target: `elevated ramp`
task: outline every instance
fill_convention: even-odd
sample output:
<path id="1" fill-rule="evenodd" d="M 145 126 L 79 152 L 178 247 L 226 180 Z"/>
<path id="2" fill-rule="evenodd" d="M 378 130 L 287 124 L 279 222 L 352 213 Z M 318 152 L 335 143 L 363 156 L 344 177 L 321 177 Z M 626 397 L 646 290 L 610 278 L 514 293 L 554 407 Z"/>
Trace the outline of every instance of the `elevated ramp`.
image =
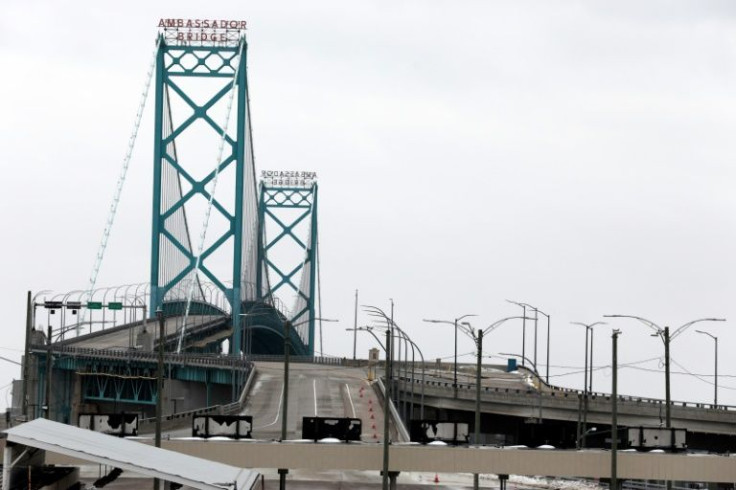
<path id="1" fill-rule="evenodd" d="M 368 380 L 364 369 L 329 365 L 291 363 L 290 368 L 287 420 L 287 439 L 301 439 L 302 420 L 304 416 L 361 418 L 362 422 L 362 440 L 366 442 L 377 442 L 383 440 L 383 415 L 382 404 Z M 253 416 L 253 437 L 259 439 L 281 439 L 281 430 L 284 398 L 283 387 L 283 362 L 255 362 L 256 374 L 247 399 L 243 414 Z M 392 439 L 397 440 L 395 431 L 392 426 Z"/>
<path id="2" fill-rule="evenodd" d="M 3 490 L 10 487 L 10 462 L 14 461 L 12 444 L 35 448 L 118 468 L 203 490 L 240 490 L 253 488 L 257 482 L 258 472 L 240 468 L 164 449 L 153 447 L 134 441 L 111 436 L 43 419 L 35 420 L 5 431 L 9 444 L 6 448 L 3 471 Z"/>

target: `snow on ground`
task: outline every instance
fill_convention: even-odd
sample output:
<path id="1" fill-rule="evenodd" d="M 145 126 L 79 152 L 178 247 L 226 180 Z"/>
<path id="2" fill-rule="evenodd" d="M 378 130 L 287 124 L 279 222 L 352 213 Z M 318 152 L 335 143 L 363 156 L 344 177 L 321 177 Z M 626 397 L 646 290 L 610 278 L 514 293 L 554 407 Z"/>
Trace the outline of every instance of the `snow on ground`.
<path id="1" fill-rule="evenodd" d="M 593 481 L 587 480 L 559 479 L 553 478 L 510 475 L 507 485 L 507 490 L 536 489 L 573 490 L 599 490 L 603 488 Z M 452 474 L 440 473 L 436 475 L 439 484 L 452 487 L 454 485 L 464 489 L 472 486 L 473 474 Z M 404 478 L 417 483 L 434 483 L 435 475 L 427 473 L 402 473 L 399 478 L 400 482 Z M 498 488 L 500 484 L 496 474 L 481 474 L 479 479 L 482 488 Z"/>

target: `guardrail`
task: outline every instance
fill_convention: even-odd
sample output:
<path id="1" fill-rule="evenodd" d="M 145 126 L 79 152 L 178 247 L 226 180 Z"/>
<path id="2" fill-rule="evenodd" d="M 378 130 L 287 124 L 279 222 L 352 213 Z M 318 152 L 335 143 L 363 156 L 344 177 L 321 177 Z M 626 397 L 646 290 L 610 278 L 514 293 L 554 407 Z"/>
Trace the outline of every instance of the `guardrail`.
<path id="1" fill-rule="evenodd" d="M 331 357 L 307 356 L 296 356 L 292 355 L 289 357 L 290 363 L 306 363 L 327 365 L 340 366 L 344 366 L 348 364 L 345 358 Z M 283 362 L 285 358 L 281 355 L 252 355 L 248 357 L 252 362 Z"/>
<path id="2" fill-rule="evenodd" d="M 132 349 L 128 350 L 122 349 L 99 349 L 68 346 L 52 346 L 52 353 L 72 357 L 90 357 L 106 359 L 154 363 L 158 362 L 158 353 Z M 181 365 L 224 368 L 229 369 L 251 369 L 253 364 L 250 360 L 244 358 L 214 354 L 188 354 L 164 353 L 164 363 Z M 31 351 L 38 354 L 46 353 L 47 349 L 34 346 Z"/>
<path id="3" fill-rule="evenodd" d="M 549 399 L 568 399 L 572 398 L 576 400 L 584 395 L 584 391 L 567 388 L 562 388 L 552 385 L 548 385 L 541 381 L 545 389 L 539 390 L 530 386 L 526 389 L 516 388 L 506 388 L 482 386 L 481 390 L 485 393 L 510 393 L 530 395 L 534 394 Z M 736 406 L 695 402 L 678 401 L 672 400 L 670 406 L 713 411 L 736 411 Z M 665 400 L 654 398 L 626 395 L 618 395 L 619 402 L 655 405 L 665 405 Z M 588 392 L 588 401 L 595 401 L 599 399 L 610 402 L 611 395 L 606 393 L 598 392 Z M 425 380 L 425 386 L 447 387 L 451 389 L 453 384 L 451 379 L 446 381 Z M 476 388 L 475 383 L 464 383 L 458 382 L 458 390 L 465 390 L 474 393 Z M 421 379 L 416 378 L 412 381 L 416 384 L 421 384 Z M 407 383 L 413 380 L 405 377 L 401 379 Z"/>
<path id="4" fill-rule="evenodd" d="M 245 357 L 239 357 L 217 354 L 164 353 L 164 362 L 182 365 L 213 366 L 235 369 L 250 368 L 254 362 L 283 362 L 283 356 L 277 355 L 256 355 Z M 136 349 L 100 349 L 85 347 L 77 347 L 66 345 L 52 344 L 50 351 L 54 354 L 75 357 L 91 357 L 118 360 L 146 362 L 158 362 L 158 353 L 154 351 L 144 351 Z M 312 356 L 290 356 L 290 363 L 305 363 L 335 366 L 353 365 L 351 361 L 344 358 Z M 31 349 L 33 353 L 44 354 L 48 352 L 48 347 L 43 345 L 32 345 Z"/>

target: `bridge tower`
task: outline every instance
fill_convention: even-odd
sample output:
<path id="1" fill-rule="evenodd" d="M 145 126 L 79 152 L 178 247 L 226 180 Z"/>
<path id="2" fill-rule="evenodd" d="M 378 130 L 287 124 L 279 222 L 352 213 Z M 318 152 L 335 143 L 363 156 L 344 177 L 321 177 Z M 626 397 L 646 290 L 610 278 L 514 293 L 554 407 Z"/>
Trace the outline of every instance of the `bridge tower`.
<path id="1" fill-rule="evenodd" d="M 287 293 L 295 293 L 295 300 L 289 314 L 289 319 L 305 345 L 310 356 L 315 353 L 315 309 L 318 249 L 317 192 L 316 174 L 312 172 L 295 172 L 263 171 L 260 189 L 259 212 L 260 233 L 265 237 L 259 250 L 259 263 L 264 265 L 257 270 L 257 290 L 265 292 L 269 297 L 278 297 L 281 289 L 285 288 Z M 292 254 L 290 262 L 273 256 L 277 247 L 288 248 L 297 252 Z M 272 227 L 276 232 L 272 238 L 267 238 L 267 233 Z"/>
<path id="2" fill-rule="evenodd" d="M 203 298 L 202 281 L 211 282 L 225 295 L 229 304 L 231 318 L 238 319 L 243 301 L 254 300 L 266 296 L 255 289 L 258 249 L 258 195 L 252 146 L 246 61 L 247 44 L 244 33 L 245 23 L 226 23 L 207 30 L 188 27 L 163 19 L 158 41 L 156 62 L 151 265 L 150 270 L 150 309 L 151 315 L 165 303 L 182 305 L 185 299 L 197 301 Z M 204 216 L 198 243 L 192 243 L 190 217 L 197 213 Z M 241 344 L 240 321 L 233 321 L 232 352 Z"/>

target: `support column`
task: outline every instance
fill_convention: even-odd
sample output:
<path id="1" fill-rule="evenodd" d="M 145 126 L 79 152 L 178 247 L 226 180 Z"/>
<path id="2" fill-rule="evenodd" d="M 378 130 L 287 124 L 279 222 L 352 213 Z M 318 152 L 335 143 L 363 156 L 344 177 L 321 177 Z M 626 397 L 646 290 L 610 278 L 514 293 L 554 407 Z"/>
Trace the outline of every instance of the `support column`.
<path id="1" fill-rule="evenodd" d="M 279 490 L 285 490 L 286 488 L 286 476 L 289 472 L 289 470 L 280 468 L 279 470 L 278 468 L 279 480 Z"/>

